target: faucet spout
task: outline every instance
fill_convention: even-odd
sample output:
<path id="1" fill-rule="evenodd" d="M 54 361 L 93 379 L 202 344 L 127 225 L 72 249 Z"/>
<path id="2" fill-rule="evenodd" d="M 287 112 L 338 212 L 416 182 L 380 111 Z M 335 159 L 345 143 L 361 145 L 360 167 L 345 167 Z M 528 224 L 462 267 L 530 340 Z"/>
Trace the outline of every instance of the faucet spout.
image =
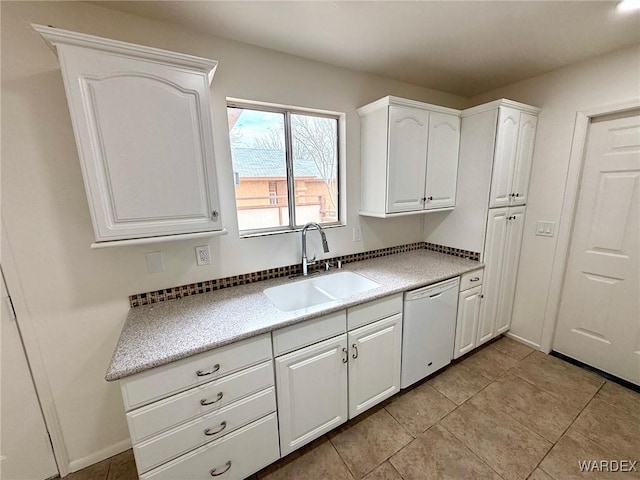
<path id="1" fill-rule="evenodd" d="M 316 263 L 316 256 L 309 260 L 307 257 L 307 252 L 306 237 L 308 229 L 316 229 L 320 233 L 324 252 L 328 254 L 329 249 L 325 233 L 322 228 L 318 223 L 310 222 L 305 224 L 302 230 L 301 236 L 302 238 L 302 272 L 303 276 L 308 275 L 308 265 L 312 265 Z"/>

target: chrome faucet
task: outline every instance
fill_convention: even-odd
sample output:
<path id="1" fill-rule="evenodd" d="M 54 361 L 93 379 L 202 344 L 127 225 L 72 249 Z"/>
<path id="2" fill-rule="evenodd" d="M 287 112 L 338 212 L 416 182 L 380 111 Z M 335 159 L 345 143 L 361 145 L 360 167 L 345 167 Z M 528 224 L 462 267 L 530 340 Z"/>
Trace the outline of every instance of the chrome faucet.
<path id="1" fill-rule="evenodd" d="M 328 253 L 329 249 L 325 234 L 321 226 L 314 222 L 310 222 L 305 224 L 302 230 L 302 275 L 307 277 L 308 273 L 308 266 L 316 263 L 316 256 L 309 260 L 307 257 L 307 251 L 306 238 L 307 232 L 310 228 L 314 228 L 318 230 L 321 236 L 324 253 Z"/>

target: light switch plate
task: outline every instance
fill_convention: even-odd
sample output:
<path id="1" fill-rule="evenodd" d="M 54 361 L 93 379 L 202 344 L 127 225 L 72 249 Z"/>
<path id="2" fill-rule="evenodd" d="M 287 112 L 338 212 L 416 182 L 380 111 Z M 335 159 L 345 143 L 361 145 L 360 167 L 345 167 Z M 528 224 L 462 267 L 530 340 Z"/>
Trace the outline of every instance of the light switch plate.
<path id="1" fill-rule="evenodd" d="M 161 251 L 155 252 L 146 252 L 146 260 L 148 273 L 159 273 L 165 270 L 163 258 L 163 255 Z"/>
<path id="2" fill-rule="evenodd" d="M 358 242 L 362 241 L 362 234 L 361 227 L 359 226 L 353 228 L 353 240 L 354 242 Z"/>
<path id="3" fill-rule="evenodd" d="M 544 236 L 551 237 L 555 236 L 556 226 L 556 222 L 548 221 L 538 221 L 536 225 L 536 235 L 540 236 Z"/>

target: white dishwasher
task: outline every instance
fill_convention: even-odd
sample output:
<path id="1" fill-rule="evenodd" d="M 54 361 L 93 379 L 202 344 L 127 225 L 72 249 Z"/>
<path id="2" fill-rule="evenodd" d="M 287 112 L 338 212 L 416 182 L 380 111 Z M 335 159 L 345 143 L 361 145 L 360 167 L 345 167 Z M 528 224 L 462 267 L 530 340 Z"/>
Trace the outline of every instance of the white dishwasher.
<path id="1" fill-rule="evenodd" d="M 459 277 L 405 293 L 404 302 L 403 337 L 401 375 L 401 388 L 405 388 L 422 379 L 450 363 L 453 355 L 459 287 Z"/>

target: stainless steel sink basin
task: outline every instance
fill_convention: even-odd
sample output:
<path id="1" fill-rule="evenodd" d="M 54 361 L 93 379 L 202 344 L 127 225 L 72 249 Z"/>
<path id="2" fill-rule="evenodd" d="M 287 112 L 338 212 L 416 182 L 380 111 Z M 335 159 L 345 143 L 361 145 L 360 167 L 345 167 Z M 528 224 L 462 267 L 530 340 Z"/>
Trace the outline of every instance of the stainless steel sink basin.
<path id="1" fill-rule="evenodd" d="M 340 299 L 343 299 L 380 286 L 378 283 L 353 272 L 340 272 L 302 280 L 292 283 L 265 289 L 264 293 L 277 308 L 282 311 L 292 311 L 307 308 Z"/>

